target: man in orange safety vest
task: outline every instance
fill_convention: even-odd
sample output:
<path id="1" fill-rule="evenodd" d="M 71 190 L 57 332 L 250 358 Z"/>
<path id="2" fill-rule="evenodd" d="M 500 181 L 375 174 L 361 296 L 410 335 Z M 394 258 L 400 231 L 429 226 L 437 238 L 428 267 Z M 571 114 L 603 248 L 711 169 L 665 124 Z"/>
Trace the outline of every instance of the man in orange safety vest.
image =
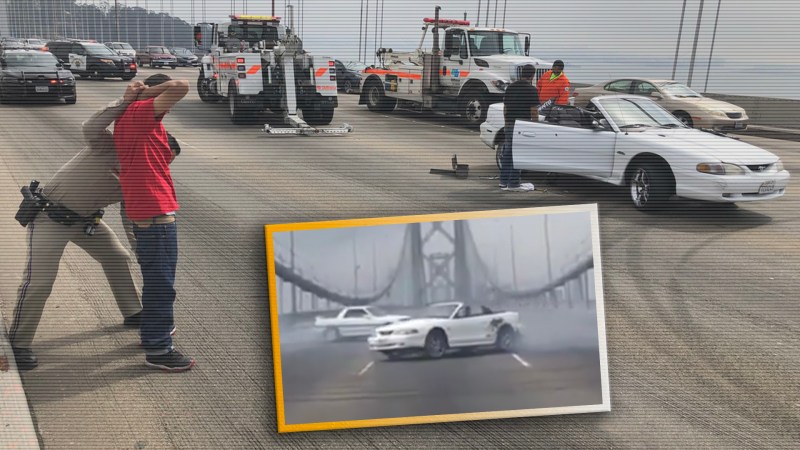
<path id="1" fill-rule="evenodd" d="M 540 103 L 543 105 L 551 100 L 550 104 L 563 105 L 568 105 L 570 89 L 570 82 L 563 72 L 564 64 L 562 60 L 556 60 L 553 64 L 551 70 L 544 73 L 537 82 L 537 89 L 539 92 Z"/>

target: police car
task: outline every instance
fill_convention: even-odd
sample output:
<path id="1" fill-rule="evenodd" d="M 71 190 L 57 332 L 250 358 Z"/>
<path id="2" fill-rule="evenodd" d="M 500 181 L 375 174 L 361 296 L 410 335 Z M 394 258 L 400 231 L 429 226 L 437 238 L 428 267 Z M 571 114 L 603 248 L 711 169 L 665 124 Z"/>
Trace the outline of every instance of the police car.
<path id="1" fill-rule="evenodd" d="M 75 75 L 86 76 L 99 79 L 106 78 L 121 78 L 125 80 L 132 80 L 137 75 L 137 65 L 132 58 L 119 54 L 105 45 L 100 43 L 85 41 L 52 41 L 47 43 L 48 50 L 62 61 L 70 64 L 70 69 Z"/>
<path id="2" fill-rule="evenodd" d="M 76 104 L 77 96 L 74 75 L 52 54 L 46 51 L 14 49 L 16 50 L 6 50 L 0 53 L 0 103 L 5 103 L 11 100 L 49 100 L 54 101 L 64 99 L 67 104 Z"/>

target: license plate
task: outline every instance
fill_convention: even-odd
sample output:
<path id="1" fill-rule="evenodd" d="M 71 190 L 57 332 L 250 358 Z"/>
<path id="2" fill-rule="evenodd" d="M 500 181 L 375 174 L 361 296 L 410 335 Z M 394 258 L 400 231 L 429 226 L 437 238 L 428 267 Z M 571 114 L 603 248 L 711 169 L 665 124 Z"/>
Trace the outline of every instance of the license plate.
<path id="1" fill-rule="evenodd" d="M 35 92 L 38 93 L 45 93 L 49 92 L 49 86 L 36 86 L 35 88 Z"/>
<path id="2" fill-rule="evenodd" d="M 131 69 L 130 68 L 126 68 L 125 67 L 124 72 L 129 73 Z"/>
<path id="3" fill-rule="evenodd" d="M 742 122 L 734 122 L 734 128 L 736 129 L 740 129 L 744 128 L 744 123 Z"/>
<path id="4" fill-rule="evenodd" d="M 773 192 L 775 188 L 775 181 L 773 180 L 763 182 L 759 189 L 759 194 L 768 194 Z"/>

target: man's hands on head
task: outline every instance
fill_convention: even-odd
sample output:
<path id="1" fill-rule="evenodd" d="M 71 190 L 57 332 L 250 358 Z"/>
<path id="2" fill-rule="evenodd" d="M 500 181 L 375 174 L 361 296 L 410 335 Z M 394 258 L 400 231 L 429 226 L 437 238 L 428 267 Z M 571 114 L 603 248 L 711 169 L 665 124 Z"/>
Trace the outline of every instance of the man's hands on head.
<path id="1" fill-rule="evenodd" d="M 161 88 L 163 89 L 155 98 L 153 106 L 156 117 L 158 117 L 168 112 L 176 104 L 188 94 L 189 90 L 189 82 L 186 80 L 172 80 L 154 87 L 150 89 Z"/>
<path id="2" fill-rule="evenodd" d="M 123 99 L 127 102 L 133 102 L 137 100 L 141 92 L 145 90 L 146 86 L 143 82 L 139 81 L 133 81 L 128 85 L 124 94 Z"/>

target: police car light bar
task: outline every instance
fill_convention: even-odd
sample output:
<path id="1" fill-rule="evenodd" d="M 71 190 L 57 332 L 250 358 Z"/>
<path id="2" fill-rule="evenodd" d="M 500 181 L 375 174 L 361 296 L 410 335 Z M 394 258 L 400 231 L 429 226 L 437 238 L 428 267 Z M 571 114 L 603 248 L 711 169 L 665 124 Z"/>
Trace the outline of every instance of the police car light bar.
<path id="1" fill-rule="evenodd" d="M 471 21 L 452 19 L 439 19 L 439 24 L 454 25 L 460 25 L 469 26 Z M 435 18 L 424 18 L 423 21 L 425 23 L 434 23 L 436 22 Z"/>

